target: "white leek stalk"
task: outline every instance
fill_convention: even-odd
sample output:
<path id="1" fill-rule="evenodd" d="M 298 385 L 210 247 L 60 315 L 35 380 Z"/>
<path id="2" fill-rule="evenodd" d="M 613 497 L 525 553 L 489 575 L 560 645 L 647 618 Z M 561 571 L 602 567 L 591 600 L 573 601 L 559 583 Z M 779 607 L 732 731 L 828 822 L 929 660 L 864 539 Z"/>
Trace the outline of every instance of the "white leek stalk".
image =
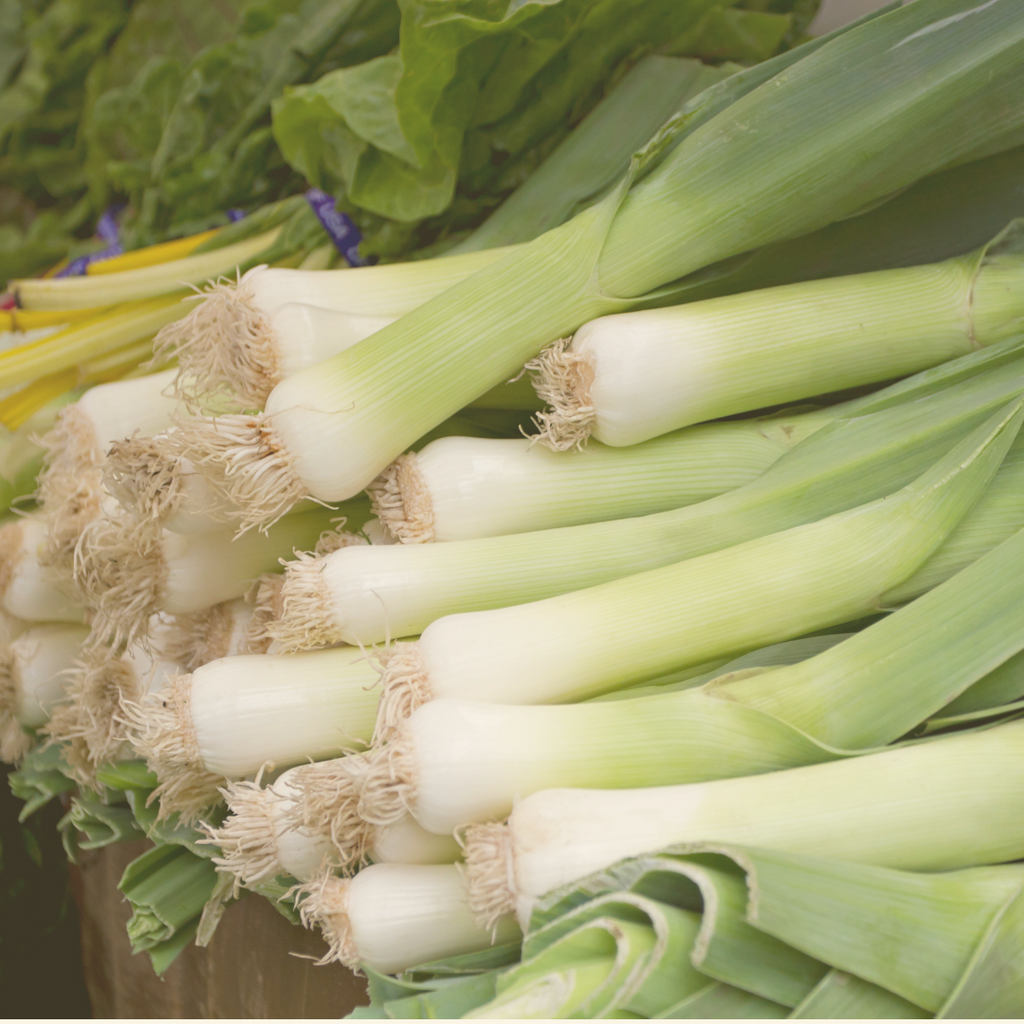
<path id="1" fill-rule="evenodd" d="M 799 422 L 798 434 L 833 416 L 750 483 L 703 502 L 650 515 L 498 537 L 338 552 L 318 562 L 302 561 L 287 566 L 282 592 L 283 616 L 267 630 L 288 651 L 335 642 L 366 643 L 421 633 L 435 620 L 446 615 L 521 604 L 588 587 L 699 556 L 824 517 L 887 495 L 908 483 L 957 440 L 1024 388 L 1024 362 L 1019 359 L 991 368 L 927 396 L 885 405 L 885 392 L 868 397 L 882 408 L 860 401 L 810 414 Z M 427 520 L 419 514 L 428 503 L 415 500 L 412 516 L 402 501 L 403 528 L 411 538 Z M 398 481 L 417 465 L 407 460 L 399 463 Z M 591 456 L 551 455 L 584 461 Z M 782 421 L 783 433 L 797 421 Z M 907 398 L 902 391 L 888 398 Z M 378 495 L 378 508 L 387 503 Z"/>
<path id="2" fill-rule="evenodd" d="M 261 788 L 260 780 L 228 782 L 223 791 L 230 812 L 219 827 L 204 827 L 211 843 L 220 847 L 221 856 L 215 860 L 220 869 L 232 875 L 238 885 L 249 887 L 282 875 L 304 882 L 312 880 L 328 868 L 351 869 L 354 865 L 345 860 L 345 851 L 332 841 L 331 827 L 308 828 L 300 821 L 302 792 L 319 766 L 315 765 L 290 768 L 268 786 Z M 417 864 L 449 863 L 458 859 L 461 851 L 452 837 L 435 835 L 426 831 L 406 814 L 391 825 L 375 829 L 365 853 L 374 862 Z"/>
<path id="3" fill-rule="evenodd" d="M 228 532 L 213 531 L 184 535 L 160 528 L 159 522 L 139 521 L 126 514 L 94 520 L 80 538 L 76 554 L 75 583 L 85 602 L 97 612 L 115 642 L 132 642 L 144 629 L 150 616 L 159 612 L 189 614 L 244 595 L 253 580 L 276 567 L 280 558 L 315 546 L 321 534 L 331 527 L 332 510 L 317 509 L 286 516 L 267 535 L 253 531 L 233 539 Z"/>
<path id="4" fill-rule="evenodd" d="M 612 446 L 632 445 L 687 425 L 792 400 L 910 374 L 1017 334 L 1024 309 L 1024 257 L 983 252 L 935 264 L 799 283 L 661 309 L 625 313 L 596 319 L 577 330 L 570 345 L 559 341 L 537 360 L 539 393 L 554 409 L 540 415 L 542 441 L 559 450 L 580 446 L 589 436 Z"/>
<path id="5" fill-rule="evenodd" d="M 32 742 L 22 727 L 38 728 L 46 722 L 55 706 L 62 698 L 67 681 L 67 674 L 89 632 L 85 627 L 67 625 L 42 625 L 31 627 L 0 650 L 0 760 L 15 763 L 29 750 Z"/>
<path id="6" fill-rule="evenodd" d="M 347 881 L 330 876 L 307 887 L 309 894 L 299 907 L 305 926 L 320 928 L 331 949 L 323 962 L 336 960 L 353 969 L 363 964 L 383 973 L 394 973 L 416 965 L 516 940 L 520 933 L 515 921 L 508 916 L 497 919 L 492 930 L 478 924 L 469 905 L 465 880 L 454 865 L 414 865 L 380 864 L 368 868 Z"/>
<path id="7" fill-rule="evenodd" d="M 268 397 L 263 413 L 195 421 L 180 438 L 181 454 L 193 460 L 245 515 L 245 524 L 271 522 L 303 497 L 342 501 L 367 487 L 384 468 L 431 428 L 516 371 L 546 345 L 600 316 L 672 301 L 671 282 L 749 249 L 820 228 L 959 160 L 1012 145 L 1024 113 L 1000 97 L 1014 95 L 1024 77 L 1016 50 L 1024 36 L 1024 13 L 1003 2 L 979 7 L 973 0 L 944 0 L 939 4 L 909 4 L 842 34 L 726 78 L 695 97 L 637 158 L 624 179 L 604 200 L 437 296 L 364 341 L 280 383 Z"/>
<path id="8" fill-rule="evenodd" d="M 157 352 L 178 355 L 182 383 L 190 393 L 212 393 L 223 389 L 239 397 L 245 407 L 262 407 L 269 392 L 282 380 L 348 348 L 479 270 L 505 257 L 515 246 L 455 256 L 380 266 L 323 271 L 257 267 L 247 272 L 236 284 L 209 284 L 202 300 L 187 317 L 163 329 L 156 339 Z"/>
<path id="9" fill-rule="evenodd" d="M 226 778 L 238 779 L 254 774 L 268 761 L 282 768 L 308 759 L 321 760 L 364 746 L 371 737 L 379 694 L 375 685 L 379 672 L 359 648 L 339 648 L 297 656 L 241 655 L 208 663 L 190 674 L 177 677 L 165 691 L 150 695 L 129 708 L 132 744 L 160 779 L 161 812 L 181 811 L 185 818 L 195 818 L 218 801 L 218 789 Z"/>
<path id="10" fill-rule="evenodd" d="M 146 434 L 156 433 L 169 427 L 178 402 L 167 393 L 174 383 L 175 371 L 171 370 L 138 378 L 99 385 L 91 389 L 77 402 L 62 409 L 54 426 L 42 439 L 46 451 L 43 470 L 39 478 L 39 496 L 48 527 L 48 536 L 44 559 L 68 574 L 75 545 L 83 529 L 100 514 L 104 495 L 102 480 L 104 460 L 112 444 L 140 432 Z"/>
<path id="11" fill-rule="evenodd" d="M 499 703 L 562 703 L 581 700 L 733 652 L 749 650 L 857 618 L 875 609 L 878 597 L 908 577 L 938 547 L 983 492 L 1017 433 L 1022 414 L 1021 399 L 997 413 L 911 484 L 892 495 L 833 516 L 672 565 L 530 604 L 447 616 L 430 623 L 418 642 L 393 648 L 385 669 L 380 721 L 383 735 L 418 705 L 445 696 Z"/>
<path id="12" fill-rule="evenodd" d="M 812 413 L 784 418 L 704 424 L 621 451 L 598 444 L 590 445 L 586 453 L 554 453 L 525 439 L 440 438 L 419 452 L 400 456 L 371 486 L 370 493 L 383 524 L 404 543 L 457 540 L 504 535 L 649 514 L 699 502 L 752 481 L 799 440 L 828 422 L 828 413 Z"/>
<path id="13" fill-rule="evenodd" d="M 529 906 L 529 900 L 627 857 L 691 841 L 728 842 L 903 869 L 933 871 L 1014 860 L 1024 856 L 1024 816 L 1020 813 L 1024 788 L 1024 721 L 958 735 L 851 759 L 743 778 L 650 789 L 599 790 L 561 789 L 536 793 L 517 804 L 506 825 L 477 825 L 467 829 L 466 850 L 472 902 L 483 920 Z"/>
<path id="14" fill-rule="evenodd" d="M 83 608 L 65 595 L 58 585 L 57 574 L 53 568 L 41 564 L 40 559 L 47 540 L 47 528 L 41 519 L 25 517 L 0 527 L 0 606 L 9 615 L 26 621 L 82 623 L 86 617 Z"/>
<path id="15" fill-rule="evenodd" d="M 461 847 L 451 834 L 443 835 L 427 831 L 408 813 L 389 824 L 374 826 L 371 830 L 366 852 L 369 860 L 375 863 L 421 864 L 438 864 L 451 863 L 461 859 Z"/>
<path id="16" fill-rule="evenodd" d="M 335 859 L 329 834 L 310 832 L 294 821 L 295 789 L 292 779 L 297 769 L 292 768 L 266 787 L 261 786 L 259 777 L 254 781 L 227 782 L 223 791 L 230 812 L 220 826 L 202 826 L 210 843 L 219 847 L 221 854 L 213 859 L 219 870 L 234 877 L 236 890 L 239 886 L 251 887 L 280 876 L 289 876 L 299 881 L 309 881 L 333 865 Z"/>

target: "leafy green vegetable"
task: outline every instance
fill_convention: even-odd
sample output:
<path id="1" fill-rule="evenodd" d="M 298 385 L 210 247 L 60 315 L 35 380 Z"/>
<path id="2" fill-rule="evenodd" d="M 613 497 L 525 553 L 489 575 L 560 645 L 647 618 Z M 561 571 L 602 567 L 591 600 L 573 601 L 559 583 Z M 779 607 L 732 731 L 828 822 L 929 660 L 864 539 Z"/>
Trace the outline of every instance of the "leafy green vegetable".
<path id="1" fill-rule="evenodd" d="M 441 214 L 451 205 L 458 181 L 470 195 L 507 189 L 507 164 L 542 143 L 548 152 L 596 102 L 618 66 L 691 29 L 709 9 L 728 0 L 688 0 L 682 3 L 632 0 L 491 2 L 474 0 L 401 0 L 402 30 L 399 52 L 325 76 L 310 86 L 288 89 L 274 105 L 274 132 L 285 158 L 315 186 L 346 194 L 352 205 L 404 223 Z"/>

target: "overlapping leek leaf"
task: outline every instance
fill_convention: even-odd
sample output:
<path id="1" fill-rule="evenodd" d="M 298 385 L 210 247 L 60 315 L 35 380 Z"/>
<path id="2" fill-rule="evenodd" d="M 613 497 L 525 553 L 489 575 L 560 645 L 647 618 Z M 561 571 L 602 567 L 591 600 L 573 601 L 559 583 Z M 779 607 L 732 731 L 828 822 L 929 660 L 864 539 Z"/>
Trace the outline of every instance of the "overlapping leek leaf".
<path id="1" fill-rule="evenodd" d="M 923 874 L 746 847 L 694 844 L 627 860 L 546 896 L 535 905 L 523 943 L 521 962 L 511 968 L 454 979 L 443 963 L 416 968 L 395 979 L 371 979 L 372 1012 L 395 1018 L 426 1015 L 434 1008 L 458 1009 L 475 999 L 489 999 L 461 1012 L 471 1017 L 639 1016 L 685 1018 L 944 1018 L 1005 1015 L 1024 994 L 1024 969 L 1019 954 L 1024 924 L 1024 867 L 1012 865 Z"/>
<path id="2" fill-rule="evenodd" d="M 13 795 L 26 802 L 18 815 L 21 823 L 56 796 L 75 788 L 75 783 L 71 777 L 70 769 L 64 761 L 59 746 L 53 745 L 37 744 L 25 757 L 16 771 L 11 772 L 8 777 Z"/>
<path id="3" fill-rule="evenodd" d="M 177 845 L 158 845 L 134 860 L 126 868 L 117 886 L 132 906 L 133 914 L 128 923 L 128 933 L 134 953 L 149 951 L 156 973 L 162 974 L 198 930 L 200 918 L 217 882 L 216 870 L 209 859 L 197 856 L 184 847 Z"/>
<path id="4" fill-rule="evenodd" d="M 75 862 L 78 850 L 98 849 L 118 842 L 141 838 L 144 834 L 122 792 L 108 790 L 101 797 L 94 794 L 82 793 L 72 798 L 71 808 L 58 824 L 69 859 Z"/>

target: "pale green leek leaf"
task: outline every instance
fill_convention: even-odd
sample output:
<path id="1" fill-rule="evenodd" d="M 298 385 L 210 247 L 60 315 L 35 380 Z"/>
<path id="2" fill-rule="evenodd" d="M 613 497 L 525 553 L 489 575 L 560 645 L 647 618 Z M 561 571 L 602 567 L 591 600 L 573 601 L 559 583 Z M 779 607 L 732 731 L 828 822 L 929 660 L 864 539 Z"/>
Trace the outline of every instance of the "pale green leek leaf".
<path id="1" fill-rule="evenodd" d="M 1016 701 L 1024 695 L 1024 652 L 1020 652 L 1008 659 L 941 709 L 941 717 L 945 718 L 984 712 L 996 709 Z"/>
<path id="2" fill-rule="evenodd" d="M 719 983 L 713 983 L 694 995 L 664 1010 L 655 1016 L 659 1019 L 782 1019 L 789 1016 L 788 1008 L 732 986 Z"/>
<path id="3" fill-rule="evenodd" d="M 748 912 L 752 925 L 817 958 L 885 988 L 932 1012 L 938 1011 L 971 964 L 974 953 L 1004 909 L 1019 898 L 1024 882 L 1024 866 L 1010 865 L 927 874 L 757 850 L 738 851 L 747 866 L 751 900 Z"/>
<path id="4" fill-rule="evenodd" d="M 804 236 L 769 245 L 696 274 L 684 296 L 690 301 L 791 283 L 936 262 L 965 253 L 986 243 L 1012 219 L 1024 216 L 1024 147 L 1017 148 L 930 175 L 872 211 L 840 221 Z"/>
<path id="5" fill-rule="evenodd" d="M 932 1015 L 922 1008 L 885 989 L 845 972 L 832 970 L 800 1006 L 789 1015 L 793 1019 L 845 1019 L 849 1018 L 864 1019 L 878 1018 L 885 1019 L 931 1019 Z"/>
<path id="6" fill-rule="evenodd" d="M 1024 996 L 1024 896 L 1018 894 L 992 923 L 987 933 L 975 951 L 967 972 L 936 1016 L 940 1018 L 1011 1018 L 1019 1012 Z"/>

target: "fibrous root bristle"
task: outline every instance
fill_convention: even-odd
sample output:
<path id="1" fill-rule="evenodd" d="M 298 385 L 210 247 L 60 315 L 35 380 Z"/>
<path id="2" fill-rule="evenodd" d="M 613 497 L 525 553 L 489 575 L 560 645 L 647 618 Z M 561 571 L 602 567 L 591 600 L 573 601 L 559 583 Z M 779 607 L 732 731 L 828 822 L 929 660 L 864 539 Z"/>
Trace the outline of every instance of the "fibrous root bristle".
<path id="1" fill-rule="evenodd" d="M 382 692 L 378 709 L 373 742 L 374 747 L 382 745 L 394 738 L 400 725 L 418 708 L 432 699 L 427 671 L 423 662 L 419 642 L 413 641 L 396 643 L 378 652 L 377 656 L 383 668 L 381 680 Z"/>
<path id="2" fill-rule="evenodd" d="M 267 601 L 262 612 L 257 608 L 265 622 L 265 631 L 268 638 L 279 643 L 281 653 L 292 653 L 329 646 L 343 641 L 341 627 L 335 622 L 330 591 L 323 577 L 324 559 L 308 552 L 297 553 L 295 560 L 288 562 L 279 587 L 268 587 L 264 593 Z M 277 614 L 270 617 L 271 605 Z"/>
<path id="3" fill-rule="evenodd" d="M 352 754 L 348 756 L 302 766 L 292 770 L 292 784 L 296 789 L 295 804 L 289 816 L 289 825 L 315 835 L 329 835 L 337 853 L 334 865 L 345 872 L 353 872 L 366 863 L 372 840 L 373 826 L 359 815 L 360 790 L 368 767 L 358 760 L 359 755 Z"/>
<path id="4" fill-rule="evenodd" d="M 348 881 L 331 875 L 326 875 L 321 878 L 300 887 L 297 891 L 299 897 L 297 901 L 302 922 L 306 928 L 319 927 L 330 951 L 317 963 L 339 962 L 356 971 L 360 960 L 348 920 Z"/>
<path id="5" fill-rule="evenodd" d="M 551 408 L 551 412 L 539 412 L 533 420 L 539 432 L 533 439 L 556 451 L 564 451 L 582 448 L 590 435 L 596 420 L 596 412 L 590 394 L 594 379 L 594 370 L 587 357 L 571 350 L 571 339 L 559 339 L 525 365 L 535 378 L 535 387 L 539 397 Z"/>
<path id="6" fill-rule="evenodd" d="M 235 397 L 239 408 L 260 408 L 278 380 L 277 356 L 272 324 L 255 303 L 253 277 L 266 268 L 256 267 L 234 281 L 222 277 L 193 298 L 197 306 L 185 317 L 161 329 L 154 342 L 155 360 L 166 360 L 176 355 L 180 366 L 176 391 L 194 409 L 212 395 Z"/>
<path id="7" fill-rule="evenodd" d="M 43 730 L 52 741 L 65 746 L 65 756 L 78 782 L 96 788 L 96 768 L 117 759 L 128 740 L 126 728 L 120 716 L 122 702 L 136 702 L 140 695 L 139 683 L 130 664 L 106 647 L 87 647 L 69 675 L 64 701 L 56 708 Z"/>
<path id="8" fill-rule="evenodd" d="M 243 886 L 247 887 L 275 877 L 282 872 L 276 848 L 276 826 L 271 805 L 275 795 L 268 789 L 262 788 L 258 780 L 230 782 L 220 790 L 231 812 L 218 828 L 204 823 L 200 827 L 208 838 L 203 841 L 218 846 L 222 854 L 213 861 L 219 870 L 232 876 L 234 880 L 234 895 Z"/>
<path id="9" fill-rule="evenodd" d="M 307 496 L 307 490 L 294 470 L 290 456 L 275 440 L 270 421 L 264 414 L 234 414 L 217 417 L 185 417 L 177 419 L 176 429 L 167 436 L 176 454 L 185 459 L 201 472 L 212 491 L 233 511 L 221 513 L 223 519 L 239 522 L 243 532 L 255 526 L 265 529 L 289 512 L 296 503 Z"/>
<path id="10" fill-rule="evenodd" d="M 158 777 L 159 784 L 148 799 L 150 803 L 159 800 L 159 819 L 177 812 L 184 823 L 196 822 L 220 801 L 224 778 L 209 771 L 204 766 L 191 719 L 191 675 L 179 675 L 168 680 L 163 689 L 148 693 L 137 702 L 123 701 L 119 716 L 125 725 L 129 741 Z"/>
<path id="11" fill-rule="evenodd" d="M 508 825 L 499 823 L 468 825 L 460 838 L 465 854 L 464 876 L 467 882 L 470 907 L 482 927 L 492 930 L 502 916 L 516 911 L 516 899 L 513 887 L 512 850 L 511 834 Z"/>
<path id="12" fill-rule="evenodd" d="M 434 541 L 434 519 L 430 492 L 413 452 L 397 457 L 367 488 L 371 500 L 372 509 L 386 529 L 403 543 L 428 543 Z"/>
<path id="13" fill-rule="evenodd" d="M 163 530 L 159 523 L 152 520 L 141 520 L 122 512 L 114 515 L 105 514 L 93 521 L 83 532 L 76 547 L 74 566 L 75 594 L 81 603 L 95 611 L 93 629 L 98 638 L 113 647 L 130 646 L 136 643 L 149 651 L 150 645 L 148 630 L 151 616 L 159 612 L 169 572 L 162 544 Z"/>
<path id="14" fill-rule="evenodd" d="M 47 527 L 47 540 L 39 555 L 40 562 L 54 570 L 63 582 L 71 580 L 76 545 L 83 530 L 101 514 L 104 500 L 103 474 L 104 454 L 99 444 L 91 417 L 78 404 L 70 404 L 60 411 L 53 427 L 39 442 L 45 450 L 43 468 L 39 476 L 36 497 L 41 506 Z"/>
<path id="15" fill-rule="evenodd" d="M 182 504 L 183 498 L 181 461 L 173 453 L 165 436 L 155 437 L 137 437 L 113 443 L 109 451 L 103 473 L 104 485 L 126 511 L 141 519 L 161 521 L 174 514 Z"/>

